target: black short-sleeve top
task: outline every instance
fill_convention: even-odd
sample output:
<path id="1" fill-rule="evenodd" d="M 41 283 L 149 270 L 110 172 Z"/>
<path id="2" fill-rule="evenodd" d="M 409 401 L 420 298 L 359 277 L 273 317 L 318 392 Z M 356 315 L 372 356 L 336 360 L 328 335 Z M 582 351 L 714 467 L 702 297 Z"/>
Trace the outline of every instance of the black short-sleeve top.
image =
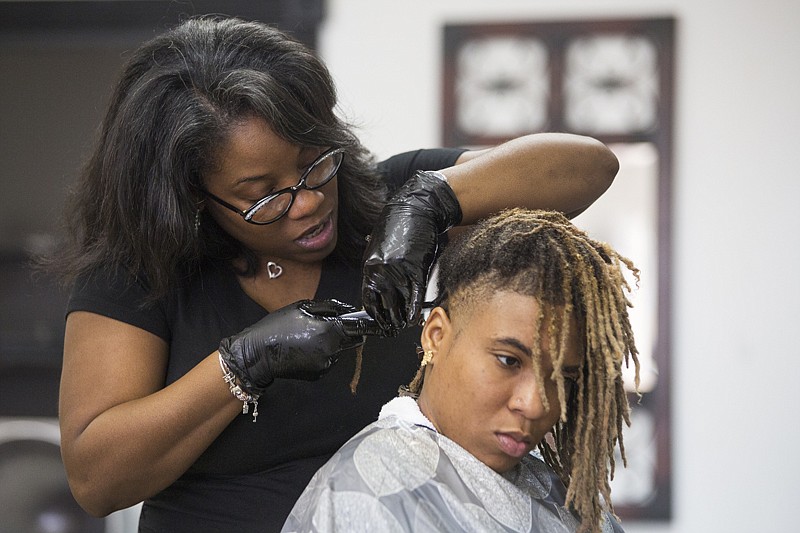
<path id="1" fill-rule="evenodd" d="M 376 419 L 381 406 L 395 396 L 399 385 L 408 383 L 419 365 L 415 352 L 420 332 L 416 327 L 402 331 L 398 337 L 387 339 L 369 338 L 364 346 L 361 375 L 355 395 L 350 388 L 355 369 L 355 350 L 344 352 L 329 373 L 318 381 L 276 380 L 260 399 L 257 423 L 249 415 L 237 416 L 182 477 L 165 490 L 145 502 L 140 520 L 140 531 L 278 531 L 294 503 L 315 471 L 351 436 Z M 122 277 L 92 276 L 75 284 L 66 312 L 88 311 L 123 321 L 159 336 L 170 345 L 166 385 L 175 381 L 217 349 L 221 339 L 239 332 L 264 317 L 268 312 L 248 297 L 240 287 L 235 274 L 228 265 L 205 264 L 198 274 L 173 290 L 154 306 L 142 308 L 139 304 L 146 293 L 145 284 Z M 402 153 L 378 164 L 379 171 L 385 176 L 392 191 L 417 170 L 433 170 L 451 166 L 463 150 L 439 149 Z M 315 299 L 334 298 L 360 307 L 360 271 L 332 257 L 325 260 Z"/>

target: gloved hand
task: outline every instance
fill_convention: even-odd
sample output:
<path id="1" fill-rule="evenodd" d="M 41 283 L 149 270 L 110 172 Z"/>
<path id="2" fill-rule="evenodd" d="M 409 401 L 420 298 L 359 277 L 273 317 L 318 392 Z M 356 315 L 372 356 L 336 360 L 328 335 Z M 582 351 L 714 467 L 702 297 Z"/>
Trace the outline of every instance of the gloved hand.
<path id="1" fill-rule="evenodd" d="M 353 306 L 334 300 L 313 301 L 302 300 L 271 313 L 252 326 L 235 335 L 222 340 L 219 349 L 219 353 L 244 390 L 252 395 L 260 395 L 277 378 L 316 380 L 328 371 L 337 360 L 340 351 L 362 345 L 365 335 L 374 335 L 383 333 L 372 318 L 341 318 L 342 314 L 357 311 Z"/>
<path id="2" fill-rule="evenodd" d="M 458 200 L 449 185 L 434 173 L 419 171 L 406 182 L 384 207 L 379 221 L 372 233 L 364 257 L 362 292 L 362 301 L 365 309 L 389 335 L 396 334 L 399 329 L 419 322 L 428 275 L 435 257 L 439 235 L 460 222 L 462 215 Z"/>

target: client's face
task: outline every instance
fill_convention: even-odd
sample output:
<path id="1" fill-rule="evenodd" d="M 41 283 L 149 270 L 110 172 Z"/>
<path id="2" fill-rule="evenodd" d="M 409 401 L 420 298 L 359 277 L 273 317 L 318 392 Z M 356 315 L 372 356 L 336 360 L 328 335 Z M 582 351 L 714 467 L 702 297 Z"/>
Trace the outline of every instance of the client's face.
<path id="1" fill-rule="evenodd" d="M 500 473 L 510 470 L 543 439 L 559 419 L 561 410 L 555 381 L 550 378 L 553 370 L 546 326 L 537 334 L 534 325 L 540 306 L 535 298 L 510 292 L 499 292 L 470 312 L 454 312 L 450 318 L 440 308 L 429 317 L 423 335 L 423 345 L 434 352 L 419 399 L 420 408 L 440 432 L 460 445 L 488 466 Z M 582 360 L 582 350 L 573 320 L 570 325 L 563 369 L 565 378 L 577 378 Z M 538 337 L 542 353 L 541 368 L 549 410 L 543 404 L 536 378 L 532 354 Z"/>

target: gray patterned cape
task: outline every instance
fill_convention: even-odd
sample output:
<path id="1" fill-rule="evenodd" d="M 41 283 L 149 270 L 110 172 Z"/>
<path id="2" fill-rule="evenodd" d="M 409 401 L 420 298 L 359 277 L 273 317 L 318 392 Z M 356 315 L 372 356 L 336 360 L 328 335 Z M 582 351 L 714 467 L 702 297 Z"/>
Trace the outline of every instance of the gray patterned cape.
<path id="1" fill-rule="evenodd" d="M 519 465 L 504 475 L 498 474 L 450 439 L 438 433 L 411 397 L 397 397 L 384 406 L 378 419 L 349 440 L 315 475 L 295 505 L 283 528 L 283 533 L 338 532 L 342 533 L 443 532 L 574 532 L 579 525 L 574 515 L 564 507 L 565 488 L 553 471 L 534 452 L 525 457 Z M 603 532 L 623 532 L 617 521 L 607 514 L 603 524 Z"/>

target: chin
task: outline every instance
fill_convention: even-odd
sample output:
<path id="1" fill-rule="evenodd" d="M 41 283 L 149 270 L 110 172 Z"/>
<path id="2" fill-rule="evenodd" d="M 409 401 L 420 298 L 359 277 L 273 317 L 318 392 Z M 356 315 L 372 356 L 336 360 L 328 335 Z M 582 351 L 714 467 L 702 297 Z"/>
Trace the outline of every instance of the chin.
<path id="1" fill-rule="evenodd" d="M 303 255 L 301 261 L 305 262 L 312 263 L 323 261 L 329 256 L 335 252 L 338 239 L 334 238 L 329 245 L 322 249 L 313 251 Z"/>
<path id="2" fill-rule="evenodd" d="M 324 259 L 335 252 L 338 242 L 338 234 L 334 233 L 333 237 L 330 242 L 328 246 L 319 251 L 320 260 Z"/>
<path id="3" fill-rule="evenodd" d="M 522 459 L 517 459 L 509 457 L 502 458 L 500 457 L 492 457 L 487 460 L 483 458 L 478 458 L 487 466 L 499 474 L 504 474 L 512 470 L 520 463 Z"/>
<path id="4" fill-rule="evenodd" d="M 504 474 L 512 470 L 520 464 L 521 460 L 516 460 L 512 462 L 504 463 L 497 467 L 489 467 L 496 472 L 500 474 Z"/>

